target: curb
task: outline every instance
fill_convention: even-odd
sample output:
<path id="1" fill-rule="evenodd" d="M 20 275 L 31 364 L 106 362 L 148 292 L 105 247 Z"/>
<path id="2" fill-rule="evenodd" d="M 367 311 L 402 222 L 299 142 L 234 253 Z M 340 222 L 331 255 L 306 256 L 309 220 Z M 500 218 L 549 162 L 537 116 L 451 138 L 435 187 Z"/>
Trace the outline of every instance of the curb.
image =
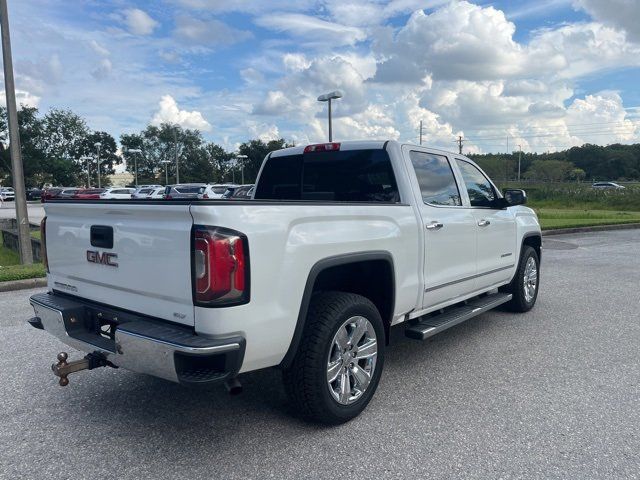
<path id="1" fill-rule="evenodd" d="M 545 230 L 541 231 L 543 236 L 548 236 L 565 234 L 589 232 L 607 231 L 614 230 L 619 230 L 636 229 L 640 228 L 640 223 L 631 223 L 627 224 L 623 224 L 601 225 L 569 228 Z"/>
<path id="2" fill-rule="evenodd" d="M 36 278 L 12 281 L 0 282 L 0 292 L 4 292 L 27 289 L 46 287 L 47 285 L 47 277 L 39 277 L 41 278 Z"/>

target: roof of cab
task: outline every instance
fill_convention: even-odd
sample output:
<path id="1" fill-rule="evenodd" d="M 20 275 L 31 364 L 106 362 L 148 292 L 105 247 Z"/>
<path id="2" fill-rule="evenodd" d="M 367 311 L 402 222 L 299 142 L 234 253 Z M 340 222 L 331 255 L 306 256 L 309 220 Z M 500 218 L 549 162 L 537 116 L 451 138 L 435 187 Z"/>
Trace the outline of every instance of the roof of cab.
<path id="1" fill-rule="evenodd" d="M 356 141 L 321 142 L 316 143 L 306 144 L 274 151 L 271 154 L 271 158 L 293 155 L 302 154 L 308 145 L 315 145 L 325 143 L 339 143 L 341 151 L 365 149 L 383 149 L 387 143 L 395 143 L 400 147 L 407 145 L 418 148 L 425 148 L 430 151 L 437 152 L 449 155 L 459 155 L 454 152 L 430 147 L 425 145 L 419 145 L 407 142 L 399 142 L 396 140 L 360 140 Z"/>

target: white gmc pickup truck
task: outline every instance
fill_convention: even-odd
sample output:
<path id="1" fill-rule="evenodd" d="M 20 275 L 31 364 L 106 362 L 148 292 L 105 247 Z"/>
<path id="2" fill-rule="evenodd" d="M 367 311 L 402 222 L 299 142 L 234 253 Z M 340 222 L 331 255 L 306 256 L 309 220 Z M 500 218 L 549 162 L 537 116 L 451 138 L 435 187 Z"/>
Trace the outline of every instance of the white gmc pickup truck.
<path id="1" fill-rule="evenodd" d="M 391 141 L 369 141 L 306 145 L 273 152 L 264 159 L 252 200 L 59 200 L 46 202 L 41 234 L 47 256 L 48 292 L 30 297 L 36 315 L 28 322 L 58 337 L 64 343 L 89 354 L 72 362 L 63 351 L 52 368 L 63 386 L 72 372 L 104 366 L 119 367 L 191 386 L 223 382 L 234 392 L 240 389 L 237 374 L 269 367 L 281 368 L 287 393 L 301 412 L 312 420 L 333 424 L 346 421 L 361 413 L 373 396 L 381 377 L 391 327 L 401 329 L 409 337 L 420 341 L 501 304 L 518 313 L 530 310 L 537 299 L 542 234 L 534 211 L 526 207 L 524 190 L 506 190 L 503 195 L 479 167 L 462 155 Z"/>

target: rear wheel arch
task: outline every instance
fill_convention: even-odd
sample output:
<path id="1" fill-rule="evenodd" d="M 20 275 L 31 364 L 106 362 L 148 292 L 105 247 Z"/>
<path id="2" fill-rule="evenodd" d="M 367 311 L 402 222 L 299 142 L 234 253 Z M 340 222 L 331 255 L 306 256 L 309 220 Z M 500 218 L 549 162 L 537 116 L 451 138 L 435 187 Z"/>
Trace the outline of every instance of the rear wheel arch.
<path id="1" fill-rule="evenodd" d="M 300 344 L 304 331 L 310 302 L 315 293 L 325 291 L 339 291 L 358 294 L 368 298 L 377 308 L 382 318 L 385 328 L 386 339 L 388 340 L 389 330 L 395 306 L 395 274 L 392 254 L 386 251 L 372 251 L 340 255 L 323 259 L 314 264 L 308 275 L 293 336 L 287 352 L 280 364 L 280 368 L 286 368 L 291 365 Z"/>

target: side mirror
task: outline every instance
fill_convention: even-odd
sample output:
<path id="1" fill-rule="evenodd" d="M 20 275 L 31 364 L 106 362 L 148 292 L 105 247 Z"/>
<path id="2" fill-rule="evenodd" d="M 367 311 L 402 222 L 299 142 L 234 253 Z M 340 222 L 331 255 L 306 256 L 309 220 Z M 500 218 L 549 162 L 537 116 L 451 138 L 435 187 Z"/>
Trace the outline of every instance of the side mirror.
<path id="1" fill-rule="evenodd" d="M 504 191 L 504 199 L 507 206 L 511 206 L 522 205 L 526 204 L 527 199 L 526 192 L 521 189 L 508 189 Z"/>

